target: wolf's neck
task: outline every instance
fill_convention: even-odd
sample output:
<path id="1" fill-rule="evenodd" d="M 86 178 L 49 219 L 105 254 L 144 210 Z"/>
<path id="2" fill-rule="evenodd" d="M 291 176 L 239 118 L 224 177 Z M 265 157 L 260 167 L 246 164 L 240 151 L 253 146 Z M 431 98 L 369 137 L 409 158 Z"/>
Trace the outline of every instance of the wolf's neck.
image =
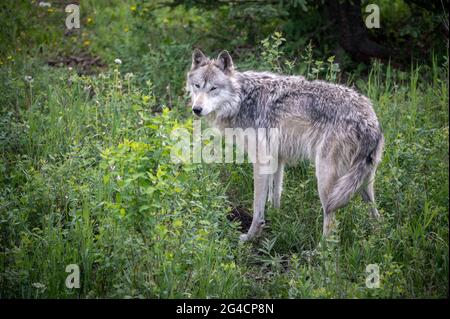
<path id="1" fill-rule="evenodd" d="M 263 72 L 236 72 L 234 76 L 235 80 L 235 91 L 229 103 L 226 107 L 227 112 L 222 112 L 219 114 L 211 114 L 208 120 L 212 125 L 222 130 L 225 128 L 239 128 L 260 127 L 258 117 L 266 115 L 265 113 L 263 102 L 264 98 L 262 89 L 264 80 L 275 76 L 274 74 Z"/>
<path id="2" fill-rule="evenodd" d="M 239 85 L 239 107 L 237 112 L 232 119 L 235 126 L 244 128 L 253 127 L 258 127 L 258 116 L 261 111 L 262 107 L 263 94 L 262 93 L 262 86 L 256 75 L 246 72 L 238 73 L 236 75 L 237 82 Z M 263 74 L 259 74 L 257 75 L 263 76 Z"/>

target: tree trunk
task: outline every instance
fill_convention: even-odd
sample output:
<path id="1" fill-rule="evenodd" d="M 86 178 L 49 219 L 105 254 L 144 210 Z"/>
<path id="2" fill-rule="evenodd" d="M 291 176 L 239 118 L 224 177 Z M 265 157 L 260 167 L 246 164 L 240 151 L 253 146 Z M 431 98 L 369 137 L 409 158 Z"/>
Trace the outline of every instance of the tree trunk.
<path id="1" fill-rule="evenodd" d="M 339 42 L 343 49 L 351 55 L 353 59 L 366 62 L 370 61 L 370 58 L 376 58 L 385 59 L 389 58 L 391 54 L 390 50 L 375 42 L 369 39 L 368 33 L 361 14 L 361 0 L 346 0 L 344 1 L 327 1 L 326 4 L 328 12 L 330 17 L 335 20 L 339 33 Z"/>

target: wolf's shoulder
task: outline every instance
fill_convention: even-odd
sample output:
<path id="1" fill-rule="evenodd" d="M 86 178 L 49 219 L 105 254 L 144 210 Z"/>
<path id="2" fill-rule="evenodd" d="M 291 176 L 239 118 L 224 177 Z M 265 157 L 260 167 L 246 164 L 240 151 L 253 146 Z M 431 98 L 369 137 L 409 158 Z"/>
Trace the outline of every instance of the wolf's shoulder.
<path id="1" fill-rule="evenodd" d="M 292 83 L 293 82 L 297 82 L 299 83 L 307 81 L 303 76 L 299 75 L 284 75 L 271 72 L 263 71 L 254 71 L 250 70 L 246 71 L 240 73 L 240 76 L 244 79 L 253 81 L 257 81 L 273 83 L 288 82 Z"/>

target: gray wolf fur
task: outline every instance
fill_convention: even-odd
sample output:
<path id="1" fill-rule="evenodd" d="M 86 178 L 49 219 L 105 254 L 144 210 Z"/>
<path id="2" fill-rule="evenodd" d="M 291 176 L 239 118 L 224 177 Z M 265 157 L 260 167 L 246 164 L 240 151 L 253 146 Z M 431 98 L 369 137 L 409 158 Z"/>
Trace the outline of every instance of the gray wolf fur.
<path id="1" fill-rule="evenodd" d="M 220 129 L 229 128 L 278 128 L 280 131 L 278 167 L 274 175 L 260 174 L 258 170 L 258 163 L 254 163 L 254 187 L 253 220 L 248 233 L 240 235 L 242 240 L 249 240 L 260 234 L 265 223 L 264 218 L 265 203 L 270 189 L 272 190 L 270 200 L 275 208 L 279 208 L 282 190 L 284 164 L 304 159 L 314 162 L 318 184 L 318 190 L 323 210 L 323 235 L 328 237 L 334 223 L 336 210 L 346 205 L 355 193 L 360 193 L 365 202 L 370 203 L 372 216 L 378 218 L 379 214 L 375 206 L 374 179 L 377 166 L 381 159 L 384 142 L 383 135 L 376 115 L 368 98 L 347 87 L 321 81 L 310 81 L 301 76 L 286 76 L 265 72 L 239 72 L 234 67 L 232 59 L 227 51 L 222 51 L 216 59 L 210 59 L 199 50 L 195 50 L 192 55 L 192 64 L 187 76 L 186 88 L 191 97 L 193 113 L 206 118 L 211 125 Z"/>

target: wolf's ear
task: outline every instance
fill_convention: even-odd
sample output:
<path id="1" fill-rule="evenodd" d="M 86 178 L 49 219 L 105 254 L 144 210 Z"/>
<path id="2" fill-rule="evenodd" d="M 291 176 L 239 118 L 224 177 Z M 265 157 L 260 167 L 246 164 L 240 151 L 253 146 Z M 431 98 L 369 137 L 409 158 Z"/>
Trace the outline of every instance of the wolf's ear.
<path id="1" fill-rule="evenodd" d="M 233 72 L 234 68 L 233 62 L 231 57 L 227 50 L 223 50 L 218 56 L 216 64 L 224 73 L 229 74 Z"/>
<path id="2" fill-rule="evenodd" d="M 195 69 L 203 63 L 207 58 L 201 50 L 197 49 L 195 49 L 192 54 L 192 63 L 191 68 L 192 70 Z"/>

